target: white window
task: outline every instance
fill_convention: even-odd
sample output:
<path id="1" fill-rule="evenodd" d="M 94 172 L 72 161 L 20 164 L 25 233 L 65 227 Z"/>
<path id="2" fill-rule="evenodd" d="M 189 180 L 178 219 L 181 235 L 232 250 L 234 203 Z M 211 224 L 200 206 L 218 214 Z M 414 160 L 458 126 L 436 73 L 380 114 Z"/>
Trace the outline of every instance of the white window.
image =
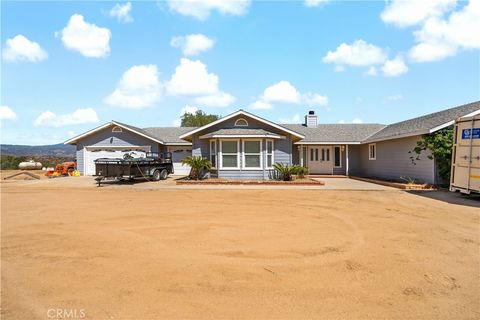
<path id="1" fill-rule="evenodd" d="M 210 159 L 213 168 L 216 168 L 216 155 L 217 151 L 216 142 L 215 140 L 211 140 L 210 143 Z"/>
<path id="2" fill-rule="evenodd" d="M 334 149 L 334 167 L 339 168 L 343 167 L 342 166 L 341 147 L 339 146 L 335 146 Z"/>
<path id="3" fill-rule="evenodd" d="M 262 140 L 256 140 L 250 139 L 252 140 L 243 140 L 243 169 L 262 169 Z"/>
<path id="4" fill-rule="evenodd" d="M 266 167 L 268 168 L 272 168 L 274 163 L 274 141 L 272 140 L 266 140 Z"/>
<path id="5" fill-rule="evenodd" d="M 112 128 L 112 132 L 122 132 L 122 128 L 118 126 L 116 126 Z"/>
<path id="6" fill-rule="evenodd" d="M 236 120 L 235 125 L 236 126 L 248 126 L 248 122 L 243 118 L 240 118 Z"/>
<path id="7" fill-rule="evenodd" d="M 373 144 L 369 144 L 368 146 L 369 154 L 369 160 L 376 160 L 376 145 L 374 142 Z"/>
<path id="8" fill-rule="evenodd" d="M 239 140 L 220 140 L 220 167 L 226 169 L 239 169 Z"/>

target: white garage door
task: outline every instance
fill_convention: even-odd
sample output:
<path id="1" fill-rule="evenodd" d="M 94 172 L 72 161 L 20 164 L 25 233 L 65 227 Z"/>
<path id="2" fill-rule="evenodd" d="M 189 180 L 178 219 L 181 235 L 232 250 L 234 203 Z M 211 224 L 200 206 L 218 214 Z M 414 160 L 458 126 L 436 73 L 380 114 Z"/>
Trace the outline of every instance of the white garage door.
<path id="1" fill-rule="evenodd" d="M 190 167 L 186 165 L 182 165 L 181 161 L 192 154 L 192 150 L 190 146 L 170 146 L 169 148 L 168 146 L 168 151 L 172 153 L 172 157 L 174 168 L 174 174 L 177 175 L 188 175 L 190 172 Z"/>
<path id="2" fill-rule="evenodd" d="M 95 175 L 95 165 L 94 160 L 102 158 L 118 158 L 123 159 L 124 154 L 129 153 L 135 152 L 135 157 L 145 157 L 146 152 L 150 152 L 150 146 L 140 146 L 136 147 L 120 147 L 122 148 L 116 147 L 101 148 L 97 147 L 85 147 L 85 168 L 84 175 Z"/>

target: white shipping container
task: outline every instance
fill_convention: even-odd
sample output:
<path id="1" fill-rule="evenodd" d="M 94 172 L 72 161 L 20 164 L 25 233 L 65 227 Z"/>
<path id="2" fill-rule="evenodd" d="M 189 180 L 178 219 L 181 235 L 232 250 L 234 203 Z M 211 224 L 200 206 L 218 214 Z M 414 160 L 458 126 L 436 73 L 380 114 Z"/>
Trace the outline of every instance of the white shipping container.
<path id="1" fill-rule="evenodd" d="M 460 118 L 455 122 L 454 133 L 454 143 L 452 155 L 452 163 L 450 187 L 450 191 L 459 191 L 466 194 L 475 193 L 480 193 L 480 115 Z"/>

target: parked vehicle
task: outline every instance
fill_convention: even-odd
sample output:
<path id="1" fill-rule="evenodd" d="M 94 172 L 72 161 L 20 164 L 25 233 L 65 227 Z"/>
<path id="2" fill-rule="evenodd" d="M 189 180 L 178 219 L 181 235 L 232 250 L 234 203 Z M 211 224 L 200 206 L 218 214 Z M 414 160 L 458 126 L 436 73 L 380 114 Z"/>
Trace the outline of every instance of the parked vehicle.
<path id="1" fill-rule="evenodd" d="M 50 169 L 46 171 L 45 176 L 49 177 L 68 176 L 72 176 L 77 167 L 76 162 L 70 161 L 72 162 L 64 162 L 56 165 L 54 170 L 53 168 L 53 170 Z"/>
<path id="2" fill-rule="evenodd" d="M 127 179 L 132 180 L 138 178 L 142 178 L 149 181 L 157 181 L 166 179 L 168 175 L 174 173 L 172 158 L 172 154 L 169 152 L 164 153 L 147 153 L 145 157 L 135 158 L 133 153 L 124 155 L 123 159 L 119 158 L 103 158 L 95 160 L 95 170 L 97 178 L 96 179 L 100 185 L 101 182 L 107 180 L 123 180 Z"/>
<path id="3" fill-rule="evenodd" d="M 452 155 L 452 163 L 450 191 L 459 191 L 466 194 L 475 193 L 480 193 L 480 115 L 467 117 L 457 119 L 455 123 L 454 134 L 454 143 Z"/>

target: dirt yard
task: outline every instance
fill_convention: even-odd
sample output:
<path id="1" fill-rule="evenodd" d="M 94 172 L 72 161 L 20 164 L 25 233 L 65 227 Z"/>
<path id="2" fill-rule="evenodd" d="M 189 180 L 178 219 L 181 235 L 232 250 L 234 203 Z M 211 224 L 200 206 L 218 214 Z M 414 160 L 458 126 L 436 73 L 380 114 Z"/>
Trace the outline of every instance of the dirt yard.
<path id="1" fill-rule="evenodd" d="M 373 191 L 283 190 L 185 190 L 179 189 L 145 190 L 128 185 L 112 188 L 66 187 L 48 180 L 2 182 L 1 199 L 2 262 L 1 319 L 56 319 L 57 310 L 75 311 L 76 318 L 97 319 L 458 319 L 480 319 L 480 208 L 453 204 L 397 190 Z"/>

